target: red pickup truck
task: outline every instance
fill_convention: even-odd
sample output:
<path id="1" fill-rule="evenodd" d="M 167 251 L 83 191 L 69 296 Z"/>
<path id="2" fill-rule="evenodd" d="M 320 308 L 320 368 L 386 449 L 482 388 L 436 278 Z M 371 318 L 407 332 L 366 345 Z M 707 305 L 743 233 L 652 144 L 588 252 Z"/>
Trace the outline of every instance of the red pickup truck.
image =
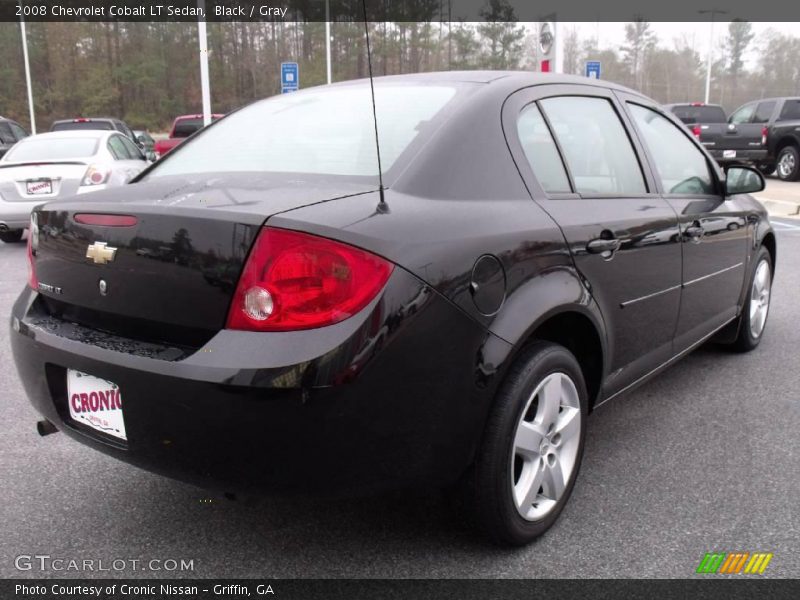
<path id="1" fill-rule="evenodd" d="M 203 114 L 196 114 L 194 115 L 185 115 L 179 116 L 174 120 L 173 125 L 168 138 L 156 141 L 154 147 L 154 151 L 159 158 L 163 156 L 191 135 L 203 127 Z M 222 114 L 211 114 L 212 122 L 222 117 Z"/>

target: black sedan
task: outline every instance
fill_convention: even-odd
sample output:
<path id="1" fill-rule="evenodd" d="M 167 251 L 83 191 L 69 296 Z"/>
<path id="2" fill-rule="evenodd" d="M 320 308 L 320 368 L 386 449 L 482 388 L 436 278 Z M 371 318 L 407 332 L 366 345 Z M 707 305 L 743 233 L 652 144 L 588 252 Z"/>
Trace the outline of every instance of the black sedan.
<path id="1" fill-rule="evenodd" d="M 683 125 L 654 102 L 628 89 L 584 78 L 503 72 L 457 72 L 380 78 L 374 83 L 381 170 L 368 80 L 312 89 L 254 103 L 213 124 L 123 188 L 38 208 L 33 214 L 29 247 L 30 281 L 12 310 L 12 350 L 26 391 L 42 416 L 40 433 L 62 431 L 81 443 L 146 469 L 221 490 L 376 490 L 417 485 L 448 488 L 459 495 L 488 536 L 503 543 L 524 544 L 550 528 L 570 495 L 579 469 L 589 412 L 653 376 L 709 339 L 743 352 L 757 347 L 764 332 L 776 255 L 775 237 L 763 207 L 747 193 L 764 188 L 761 175 L 745 166 L 721 171 Z"/>

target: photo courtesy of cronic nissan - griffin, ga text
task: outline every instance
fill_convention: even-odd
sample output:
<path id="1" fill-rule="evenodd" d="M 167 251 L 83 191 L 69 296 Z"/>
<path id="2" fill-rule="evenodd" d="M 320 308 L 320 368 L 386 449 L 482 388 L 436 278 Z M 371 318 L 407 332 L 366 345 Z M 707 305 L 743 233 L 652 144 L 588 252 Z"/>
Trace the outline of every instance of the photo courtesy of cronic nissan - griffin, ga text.
<path id="1" fill-rule="evenodd" d="M 555 522 L 576 483 L 591 410 L 644 382 L 708 340 L 742 352 L 756 349 L 765 331 L 776 259 L 776 239 L 763 207 L 748 194 L 764 189 L 763 175 L 749 166 L 718 167 L 689 129 L 656 102 L 615 84 L 562 75 L 479 71 L 378 77 L 374 83 L 375 125 L 369 79 L 319 87 L 256 102 L 205 127 L 126 185 L 36 207 L 29 234 L 29 282 L 13 307 L 11 340 L 16 364 L 44 435 L 58 430 L 89 447 L 157 473 L 227 492 L 367 492 L 420 486 L 445 489 L 484 534 L 501 544 L 527 544 Z"/>

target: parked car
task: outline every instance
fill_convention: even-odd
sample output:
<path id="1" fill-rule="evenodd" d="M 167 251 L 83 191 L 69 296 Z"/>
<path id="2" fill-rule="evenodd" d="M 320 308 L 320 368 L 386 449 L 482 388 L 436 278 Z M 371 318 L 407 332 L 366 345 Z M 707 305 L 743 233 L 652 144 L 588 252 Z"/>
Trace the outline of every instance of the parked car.
<path id="1" fill-rule="evenodd" d="M 154 151 L 155 139 L 145 130 L 134 130 L 133 133 L 139 145 L 147 152 Z"/>
<path id="2" fill-rule="evenodd" d="M 735 111 L 730 118 L 730 122 L 739 130 L 751 136 L 761 131 L 765 150 L 762 156 L 758 156 L 758 165 L 764 174 L 776 173 L 779 178 L 785 181 L 797 181 L 800 177 L 800 97 L 782 97 L 758 100 L 744 105 Z"/>
<path id="3" fill-rule="evenodd" d="M 0 158 L 15 144 L 29 135 L 18 123 L 10 119 L 0 117 Z"/>
<path id="4" fill-rule="evenodd" d="M 82 117 L 79 118 L 55 121 L 51 127 L 51 131 L 84 130 L 104 130 L 108 131 L 115 130 L 122 133 L 139 146 L 143 147 L 133 131 L 124 121 L 113 118 L 88 118 Z"/>
<path id="5" fill-rule="evenodd" d="M 722 107 L 718 105 L 708 105 L 698 102 L 693 103 L 671 104 L 667 106 L 692 132 L 720 165 L 737 164 L 756 164 L 767 156 L 766 132 L 764 127 L 752 127 L 728 120 Z"/>
<path id="6" fill-rule="evenodd" d="M 162 157 L 173 149 L 187 138 L 203 128 L 203 115 L 194 114 L 180 116 L 175 119 L 167 139 L 161 139 L 155 142 L 154 149 L 157 157 Z M 217 120 L 223 116 L 222 114 L 211 114 L 212 122 Z"/>
<path id="7" fill-rule="evenodd" d="M 725 175 L 681 122 L 655 102 L 622 86 L 582 77 L 510 72 L 449 72 L 376 78 L 377 129 L 374 124 L 369 82 L 357 80 L 257 101 L 203 130 L 128 186 L 73 201 L 39 207 L 32 214 L 30 282 L 13 307 L 10 338 L 21 380 L 47 434 L 57 429 L 84 444 L 139 467 L 226 491 L 266 489 L 331 491 L 427 485 L 455 489 L 485 534 L 507 544 L 526 544 L 553 525 L 573 489 L 583 454 L 588 412 L 646 381 L 710 339 L 744 352 L 756 348 L 764 335 L 777 242 L 765 210 L 749 193 L 763 189 L 763 176 L 748 166 L 731 166 Z M 141 255 L 142 241 L 172 249 L 170 260 Z M 714 226 L 713 236 L 703 225 L 718 217 L 738 227 Z M 222 273 L 237 273 L 237 282 L 220 286 Z M 380 136 L 381 175 L 374 138 Z"/>
<path id="8" fill-rule="evenodd" d="M 19 242 L 30 221 L 32 208 L 45 202 L 122 185 L 137 175 L 149 164 L 139 148 L 128 137 L 116 132 L 93 130 L 80 130 L 48 133 L 28 137 L 14 145 L 0 161 L 0 240 L 7 243 Z"/>

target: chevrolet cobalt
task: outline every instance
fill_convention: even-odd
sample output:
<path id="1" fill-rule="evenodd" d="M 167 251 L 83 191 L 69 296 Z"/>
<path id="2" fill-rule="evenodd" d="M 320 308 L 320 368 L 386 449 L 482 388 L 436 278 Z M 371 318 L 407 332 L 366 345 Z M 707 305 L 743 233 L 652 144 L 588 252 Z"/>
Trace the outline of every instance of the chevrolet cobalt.
<path id="1" fill-rule="evenodd" d="M 776 239 L 763 207 L 749 195 L 765 186 L 759 172 L 737 165 L 722 171 L 682 123 L 655 102 L 617 85 L 577 77 L 497 72 L 453 72 L 379 78 L 374 83 L 376 126 L 369 81 L 347 82 L 262 100 L 229 115 L 194 136 L 127 186 L 36 208 L 31 221 L 29 283 L 13 307 L 11 340 L 18 371 L 46 434 L 58 430 L 96 450 L 158 473 L 222 490 L 375 490 L 411 486 L 447 487 L 460 495 L 483 533 L 503 544 L 526 544 L 552 526 L 571 494 L 581 462 L 589 412 L 646 380 L 711 339 L 740 352 L 755 349 L 764 334 L 776 257 Z"/>

